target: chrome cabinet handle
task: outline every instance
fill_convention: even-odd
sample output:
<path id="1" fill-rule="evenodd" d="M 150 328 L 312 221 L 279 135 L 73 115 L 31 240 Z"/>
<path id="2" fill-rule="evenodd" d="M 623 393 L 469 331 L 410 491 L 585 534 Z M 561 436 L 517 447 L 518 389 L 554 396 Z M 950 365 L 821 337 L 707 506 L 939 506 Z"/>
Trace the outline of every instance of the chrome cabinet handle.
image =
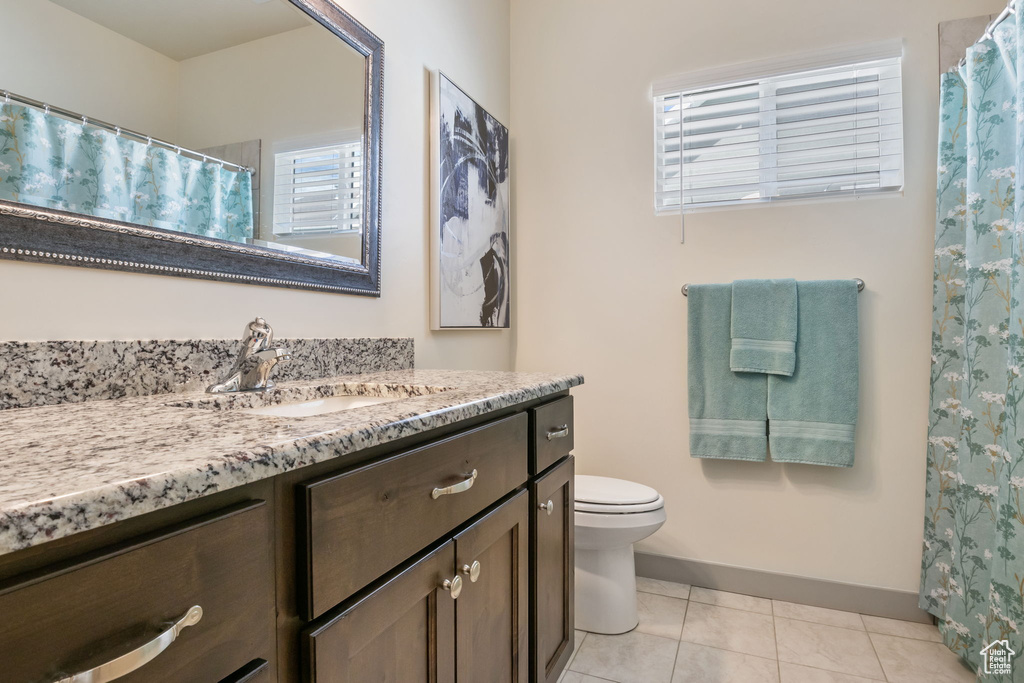
<path id="1" fill-rule="evenodd" d="M 542 510 L 546 511 L 546 513 L 550 516 L 554 509 L 554 505 L 552 500 L 549 500 L 545 503 L 540 503 L 538 507 Z"/>
<path id="2" fill-rule="evenodd" d="M 478 471 L 474 469 L 468 478 L 457 484 L 442 488 L 435 487 L 432 492 L 432 499 L 438 499 L 440 496 L 453 494 L 465 491 L 472 487 L 478 475 Z"/>
<path id="3" fill-rule="evenodd" d="M 152 640 L 132 651 L 87 671 L 80 672 L 73 675 L 56 679 L 55 683 L 106 683 L 122 677 L 140 668 L 154 659 L 169 647 L 176 639 L 182 630 L 199 622 L 204 614 L 202 608 L 198 605 L 192 607 L 175 623 Z"/>
<path id="4" fill-rule="evenodd" d="M 569 428 L 567 424 L 565 424 L 548 431 L 546 436 L 548 441 L 558 438 L 563 438 L 569 435 Z"/>
<path id="5" fill-rule="evenodd" d="M 461 572 L 465 575 L 468 576 L 470 581 L 474 583 L 478 581 L 481 571 L 481 565 L 479 561 L 474 560 L 471 565 L 463 565 Z"/>
<path id="6" fill-rule="evenodd" d="M 463 586 L 463 582 L 461 577 L 456 575 L 455 578 L 443 580 L 442 588 L 450 593 L 452 599 L 457 599 L 461 593 Z"/>

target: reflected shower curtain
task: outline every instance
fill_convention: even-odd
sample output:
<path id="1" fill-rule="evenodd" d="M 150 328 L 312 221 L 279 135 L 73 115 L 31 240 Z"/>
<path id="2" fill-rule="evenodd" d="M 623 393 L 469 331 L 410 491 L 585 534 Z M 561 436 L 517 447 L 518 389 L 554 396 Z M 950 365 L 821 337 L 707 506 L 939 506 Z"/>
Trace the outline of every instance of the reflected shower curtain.
<path id="1" fill-rule="evenodd" d="M 173 151 L 30 107 L 0 100 L 0 199 L 243 243 L 253 236 L 253 220 L 251 178 L 247 172 L 228 170 L 217 164 L 187 157 Z"/>
<path id="2" fill-rule="evenodd" d="M 1024 378 L 1024 212 L 1021 182 L 1024 159 L 1024 95 L 1021 84 L 1024 73 L 1024 37 L 1014 14 L 995 28 L 992 37 L 969 48 L 965 67 L 942 76 L 935 255 L 930 419 L 925 526 L 920 605 L 938 618 L 946 645 L 982 673 L 982 649 L 994 641 L 1005 640 L 1017 654 L 1015 680 L 1024 680 L 1024 485 Z M 1010 676 L 985 676 L 984 680 L 1011 680 Z"/>

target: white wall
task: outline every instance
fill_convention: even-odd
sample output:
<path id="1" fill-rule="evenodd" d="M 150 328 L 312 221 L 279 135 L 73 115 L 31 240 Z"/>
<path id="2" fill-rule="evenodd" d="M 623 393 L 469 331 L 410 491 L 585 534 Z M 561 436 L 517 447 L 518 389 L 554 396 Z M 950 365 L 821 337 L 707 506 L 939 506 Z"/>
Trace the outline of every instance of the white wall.
<path id="1" fill-rule="evenodd" d="M 385 41 L 385 90 L 382 297 L 378 299 L 66 267 L 0 261 L 0 338 L 9 340 L 179 338 L 184 337 L 219 338 L 239 336 L 245 323 L 257 313 L 269 319 L 281 336 L 414 336 L 419 367 L 485 368 L 504 369 L 510 366 L 511 333 L 506 331 L 430 332 L 428 311 L 429 141 L 429 68 L 440 68 L 469 90 L 502 121 L 509 118 L 509 0 L 437 0 L 427 3 L 416 0 L 343 0 L 344 7 Z M 9 14 L 4 10 L 6 34 L 17 34 Z M 136 91 L 138 83 L 122 84 L 126 92 Z"/>
<path id="2" fill-rule="evenodd" d="M 261 141 L 260 180 L 260 221 L 255 234 L 260 238 L 359 259 L 363 242 L 360 234 L 287 238 L 273 235 L 273 204 L 275 188 L 275 155 L 281 143 L 311 146 L 358 140 L 363 133 L 365 58 L 321 25 L 310 25 L 182 61 L 180 65 L 179 142 L 188 148 L 204 150 L 209 147 L 257 139 Z"/>
<path id="3" fill-rule="evenodd" d="M 514 0 L 512 7 L 512 119 L 518 279 L 516 369 L 582 371 L 587 384 L 576 391 L 577 471 L 627 478 L 653 485 L 665 496 L 669 521 L 641 549 L 674 556 L 906 590 L 917 589 L 923 512 L 938 91 L 937 22 L 1000 10 L 1004 0 L 863 0 L 843 3 L 802 0 L 707 2 L 664 0 L 625 3 L 614 0 Z M 904 75 L 906 186 L 905 197 L 725 211 L 687 216 L 686 244 L 679 244 L 679 218 L 653 216 L 653 120 L 650 85 L 654 79 L 705 67 L 888 38 L 906 39 Z M 868 290 L 860 296 L 862 381 L 856 466 L 851 470 L 694 460 L 687 455 L 686 308 L 680 285 L 754 277 L 865 278 Z"/>
<path id="4" fill-rule="evenodd" d="M 0 0 L 5 58 L 0 61 L 0 90 L 6 90 L 165 139 L 173 139 L 177 132 L 177 113 L 178 63 L 173 60 L 46 0 Z"/>

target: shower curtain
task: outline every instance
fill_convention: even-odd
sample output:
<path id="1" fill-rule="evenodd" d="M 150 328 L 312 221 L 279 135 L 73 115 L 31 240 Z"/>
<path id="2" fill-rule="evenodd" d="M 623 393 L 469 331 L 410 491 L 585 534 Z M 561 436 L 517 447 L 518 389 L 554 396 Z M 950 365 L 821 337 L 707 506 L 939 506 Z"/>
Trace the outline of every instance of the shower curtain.
<path id="1" fill-rule="evenodd" d="M 0 99 L 0 199 L 243 243 L 253 237 L 253 209 L 251 178 L 247 172 L 224 169 L 217 163 L 196 160 L 167 149 L 43 111 Z"/>
<path id="2" fill-rule="evenodd" d="M 941 93 L 936 235 L 935 239 L 930 428 L 927 465 L 926 508 L 920 605 L 936 616 L 946 645 L 982 673 L 984 667 L 983 648 L 1002 639 L 1018 656 L 1024 654 L 1024 411 L 1024 280 L 1024 194 L 1020 187 L 1024 157 L 1024 37 L 1016 15 L 1011 15 L 992 31 L 992 37 L 969 48 L 965 66 L 942 77 Z M 1016 680 L 1024 680 L 1024 656 L 1016 657 Z M 1010 676 L 985 676 L 984 680 L 1011 680 Z"/>

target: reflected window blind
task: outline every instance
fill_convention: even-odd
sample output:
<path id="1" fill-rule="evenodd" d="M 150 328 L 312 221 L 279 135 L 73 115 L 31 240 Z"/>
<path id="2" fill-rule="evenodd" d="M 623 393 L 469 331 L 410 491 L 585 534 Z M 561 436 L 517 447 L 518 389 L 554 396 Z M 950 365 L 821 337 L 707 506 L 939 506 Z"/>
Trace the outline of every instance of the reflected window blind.
<path id="1" fill-rule="evenodd" d="M 329 234 L 357 232 L 362 228 L 362 141 L 356 140 L 347 143 L 275 153 L 274 203 L 274 235 L 298 234 Z"/>
<path id="2" fill-rule="evenodd" d="M 903 180 L 901 61 L 898 56 L 813 69 L 808 69 L 692 89 L 655 87 L 656 213 L 718 206 L 902 190 Z"/>

